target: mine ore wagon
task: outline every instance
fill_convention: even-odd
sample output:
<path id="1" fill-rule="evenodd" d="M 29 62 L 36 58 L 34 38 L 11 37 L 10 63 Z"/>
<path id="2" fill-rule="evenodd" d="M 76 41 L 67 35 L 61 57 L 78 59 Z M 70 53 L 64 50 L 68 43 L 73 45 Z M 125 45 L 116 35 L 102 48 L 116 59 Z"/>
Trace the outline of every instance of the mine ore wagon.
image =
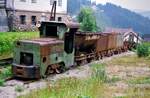
<path id="1" fill-rule="evenodd" d="M 122 35 L 121 34 L 112 32 L 113 33 L 100 33 L 102 32 L 94 33 L 78 32 L 77 32 L 75 36 L 75 46 L 76 44 L 75 49 L 76 50 L 75 53 L 76 53 L 75 56 L 75 62 L 76 60 L 77 64 L 81 64 L 87 62 L 91 62 L 93 60 L 97 60 L 101 58 L 101 59 L 105 56 L 110 56 L 114 54 L 115 53 L 119 53 L 123 51 L 124 51 L 124 47 Z"/>

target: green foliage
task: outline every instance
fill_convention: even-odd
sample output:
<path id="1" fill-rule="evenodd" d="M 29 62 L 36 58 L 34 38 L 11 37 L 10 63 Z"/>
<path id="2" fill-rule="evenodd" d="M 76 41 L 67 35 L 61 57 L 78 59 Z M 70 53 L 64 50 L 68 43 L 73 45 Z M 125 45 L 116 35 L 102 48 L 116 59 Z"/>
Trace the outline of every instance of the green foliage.
<path id="1" fill-rule="evenodd" d="M 92 68 L 93 72 L 92 74 L 92 78 L 98 81 L 105 82 L 107 81 L 107 76 L 105 71 L 105 67 L 104 64 L 92 64 Z"/>
<path id="2" fill-rule="evenodd" d="M 6 68 L 3 68 L 1 73 L 0 74 L 0 79 L 4 79 L 10 77 L 12 74 L 11 70 L 11 66 L 10 66 Z"/>
<path id="3" fill-rule="evenodd" d="M 3 86 L 4 84 L 4 80 L 7 78 L 11 77 L 12 75 L 11 67 L 10 66 L 2 69 L 1 68 L 0 77 L 0 86 Z"/>
<path id="4" fill-rule="evenodd" d="M 8 54 L 12 53 L 14 45 L 14 43 L 16 40 L 25 39 L 29 39 L 34 38 L 40 36 L 38 34 L 40 33 L 34 32 L 7 32 L 1 33 L 0 31 L 0 56 L 4 54 L 6 54 L 10 53 Z"/>
<path id="5" fill-rule="evenodd" d="M 2 79 L 0 79 L 0 86 L 3 86 L 4 84 L 4 80 Z"/>
<path id="6" fill-rule="evenodd" d="M 83 31 L 87 31 L 96 32 L 97 31 L 97 27 L 96 20 L 95 16 L 93 15 L 94 13 L 92 9 L 88 7 L 83 7 L 85 8 L 82 8 L 78 16 L 78 20 L 80 24 L 81 22 L 81 28 L 79 28 Z"/>
<path id="7" fill-rule="evenodd" d="M 141 45 L 140 43 L 137 47 L 137 55 L 140 57 L 147 57 L 149 54 L 149 46 L 143 43 Z"/>

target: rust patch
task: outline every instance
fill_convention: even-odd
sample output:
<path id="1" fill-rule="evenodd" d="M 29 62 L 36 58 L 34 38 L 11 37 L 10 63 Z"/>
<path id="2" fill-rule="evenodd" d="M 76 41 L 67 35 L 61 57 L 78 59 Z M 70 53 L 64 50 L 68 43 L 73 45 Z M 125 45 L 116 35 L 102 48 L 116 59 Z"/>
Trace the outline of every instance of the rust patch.
<path id="1" fill-rule="evenodd" d="M 40 78 L 40 68 L 35 66 L 30 67 L 21 65 L 16 66 L 18 65 L 13 65 L 12 69 L 14 77 L 28 78 L 30 79 L 31 78 Z"/>

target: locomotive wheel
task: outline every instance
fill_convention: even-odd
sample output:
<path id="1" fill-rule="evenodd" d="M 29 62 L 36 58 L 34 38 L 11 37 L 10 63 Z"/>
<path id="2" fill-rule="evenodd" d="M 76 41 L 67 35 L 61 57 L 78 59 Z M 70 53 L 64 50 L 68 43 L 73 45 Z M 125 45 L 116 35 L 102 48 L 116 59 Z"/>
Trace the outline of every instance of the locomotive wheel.
<path id="1" fill-rule="evenodd" d="M 53 71 L 52 66 L 48 66 L 46 73 L 46 75 L 49 75 L 54 73 L 54 69 Z"/>
<path id="2" fill-rule="evenodd" d="M 57 74 L 59 74 L 65 72 L 66 69 L 64 64 L 62 63 L 58 64 L 60 65 L 59 68 L 58 68 L 55 70 Z"/>

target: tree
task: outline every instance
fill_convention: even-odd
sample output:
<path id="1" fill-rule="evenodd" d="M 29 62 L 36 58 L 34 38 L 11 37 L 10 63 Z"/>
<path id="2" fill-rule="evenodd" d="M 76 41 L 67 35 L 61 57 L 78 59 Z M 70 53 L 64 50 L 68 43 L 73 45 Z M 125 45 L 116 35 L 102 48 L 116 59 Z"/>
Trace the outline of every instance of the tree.
<path id="1" fill-rule="evenodd" d="M 83 7 L 85 8 L 82 8 L 78 16 L 78 22 L 82 24 L 81 25 L 80 30 L 83 31 L 87 31 L 96 32 L 97 30 L 96 17 L 95 19 L 94 13 L 92 9 L 88 7 Z"/>

